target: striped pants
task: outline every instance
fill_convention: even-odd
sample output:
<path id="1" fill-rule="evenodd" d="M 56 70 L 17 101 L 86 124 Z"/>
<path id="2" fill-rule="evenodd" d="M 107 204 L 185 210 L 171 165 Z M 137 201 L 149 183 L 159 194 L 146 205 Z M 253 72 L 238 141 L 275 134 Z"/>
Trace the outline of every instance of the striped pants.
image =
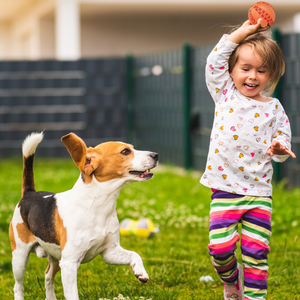
<path id="1" fill-rule="evenodd" d="M 261 197 L 237 195 L 221 191 L 215 191 L 212 196 L 210 215 L 210 226 L 209 233 L 210 243 L 208 246 L 210 255 L 212 256 L 212 262 L 220 278 L 226 283 L 233 283 L 237 281 L 237 260 L 235 252 L 236 248 L 236 244 L 240 239 L 238 231 L 238 224 L 242 222 L 241 241 L 241 247 L 244 272 L 244 300 L 261 300 L 266 298 L 267 292 L 268 265 L 267 256 L 270 250 L 269 241 L 271 234 L 272 197 Z"/>

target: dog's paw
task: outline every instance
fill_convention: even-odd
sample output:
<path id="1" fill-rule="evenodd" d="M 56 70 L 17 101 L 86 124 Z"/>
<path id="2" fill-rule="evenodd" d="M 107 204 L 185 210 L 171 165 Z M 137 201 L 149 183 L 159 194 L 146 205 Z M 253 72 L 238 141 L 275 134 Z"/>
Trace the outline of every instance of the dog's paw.
<path id="1" fill-rule="evenodd" d="M 135 263 L 131 265 L 132 268 L 135 276 L 140 282 L 145 283 L 149 280 L 149 277 L 146 271 L 143 266 L 137 266 Z"/>
<path id="2" fill-rule="evenodd" d="M 145 283 L 149 280 L 149 277 L 147 273 L 143 273 L 145 274 L 135 274 L 136 277 L 140 282 Z"/>

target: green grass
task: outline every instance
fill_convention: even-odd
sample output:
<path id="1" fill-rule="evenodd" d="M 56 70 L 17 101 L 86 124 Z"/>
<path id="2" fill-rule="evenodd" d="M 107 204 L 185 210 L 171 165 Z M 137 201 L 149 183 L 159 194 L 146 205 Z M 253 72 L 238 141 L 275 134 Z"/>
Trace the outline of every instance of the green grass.
<path id="1" fill-rule="evenodd" d="M 199 175 L 188 173 L 179 175 L 171 169 L 156 173 L 154 179 L 145 183 L 136 183 L 127 186 L 121 191 L 117 205 L 119 221 L 125 218 L 137 219 L 148 216 L 159 228 L 159 232 L 151 240 L 134 236 L 121 237 L 121 244 L 124 248 L 138 252 L 142 257 L 150 279 L 146 284 L 138 283 L 129 266 L 113 266 L 104 264 L 100 256 L 88 264 L 80 266 L 78 274 L 78 286 L 81 299 L 113 299 L 120 294 L 133 300 L 142 297 L 155 300 L 182 299 L 223 299 L 223 286 L 213 270 L 208 253 L 208 219 L 210 199 L 210 191 L 199 183 Z M 273 235 L 271 239 L 271 252 L 269 256 L 270 269 L 268 299 L 300 299 L 300 230 L 300 190 L 286 191 L 283 183 L 274 188 Z M 0 299 L 6 300 L 13 299 L 13 289 L 14 281 L 11 269 L 11 254 L 8 235 L 8 227 L 15 206 L 20 199 L 21 191 L 22 162 L 18 158 L 0 161 Z M 71 188 L 79 176 L 79 171 L 71 160 L 46 160 L 37 157 L 35 163 L 35 178 L 37 190 L 60 192 Z M 25 276 L 25 299 L 45 299 L 44 286 L 44 271 L 47 265 L 47 259 L 39 259 L 32 253 Z M 60 274 L 56 275 L 56 293 L 58 299 L 64 299 Z M 211 275 L 215 281 L 207 283 L 200 281 L 200 276 Z"/>

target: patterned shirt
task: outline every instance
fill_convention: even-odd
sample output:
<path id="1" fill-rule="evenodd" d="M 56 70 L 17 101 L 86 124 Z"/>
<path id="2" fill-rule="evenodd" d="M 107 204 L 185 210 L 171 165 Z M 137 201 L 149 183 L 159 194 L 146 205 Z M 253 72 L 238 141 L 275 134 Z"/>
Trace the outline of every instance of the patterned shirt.
<path id="1" fill-rule="evenodd" d="M 262 102 L 245 97 L 236 88 L 228 70 L 228 60 L 231 54 L 238 45 L 233 43 L 224 35 L 207 59 L 206 72 L 206 80 L 209 91 L 215 103 L 215 115 L 210 140 L 210 145 L 205 172 L 200 180 L 202 184 L 210 188 L 243 195 L 262 196 L 272 196 L 271 182 L 273 171 L 271 160 L 283 163 L 290 155 L 278 155 L 270 156 L 266 153 L 273 140 L 277 140 L 283 145 L 290 149 L 290 142 L 291 132 L 288 118 L 279 100 L 274 98 L 267 102 Z"/>

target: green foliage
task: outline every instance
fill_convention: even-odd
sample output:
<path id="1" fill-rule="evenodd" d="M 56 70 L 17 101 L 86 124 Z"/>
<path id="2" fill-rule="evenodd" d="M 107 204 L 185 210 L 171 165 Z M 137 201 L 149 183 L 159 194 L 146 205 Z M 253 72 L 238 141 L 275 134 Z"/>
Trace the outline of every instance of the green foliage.
<path id="1" fill-rule="evenodd" d="M 179 299 L 223 299 L 223 286 L 214 271 L 208 253 L 208 219 L 210 199 L 210 191 L 199 183 L 199 175 L 186 172 L 179 174 L 170 168 L 162 171 L 156 171 L 154 179 L 145 183 L 137 183 L 124 187 L 120 194 L 117 205 L 119 221 L 125 218 L 138 219 L 144 217 L 150 218 L 160 230 L 153 238 L 147 239 L 134 236 L 121 237 L 121 244 L 124 248 L 138 252 L 142 257 L 150 279 L 148 283 L 144 284 L 138 282 L 129 266 L 116 266 L 103 264 L 101 256 L 87 264 L 81 265 L 78 272 L 78 286 L 81 299 L 97 300 L 102 299 L 158 300 Z M 300 299 L 300 255 L 300 230 L 300 190 L 286 191 L 283 182 L 274 188 L 273 235 L 271 239 L 271 252 L 269 256 L 270 269 L 268 299 Z M 18 159 L 10 159 L 0 162 L 0 294 L 0 299 L 13 299 L 13 289 L 14 281 L 11 269 L 11 254 L 8 235 L 8 229 L 14 208 L 20 199 L 21 191 L 22 161 Z M 60 192 L 71 188 L 80 175 L 72 160 L 48 160 L 37 158 L 34 165 L 36 186 L 37 190 Z M 32 253 L 24 279 L 25 299 L 45 299 L 44 278 L 44 271 L 47 265 L 47 259 L 39 259 Z M 57 299 L 64 299 L 60 273 L 55 278 Z M 209 274 L 214 280 L 213 282 L 203 282 L 198 278 Z"/>

